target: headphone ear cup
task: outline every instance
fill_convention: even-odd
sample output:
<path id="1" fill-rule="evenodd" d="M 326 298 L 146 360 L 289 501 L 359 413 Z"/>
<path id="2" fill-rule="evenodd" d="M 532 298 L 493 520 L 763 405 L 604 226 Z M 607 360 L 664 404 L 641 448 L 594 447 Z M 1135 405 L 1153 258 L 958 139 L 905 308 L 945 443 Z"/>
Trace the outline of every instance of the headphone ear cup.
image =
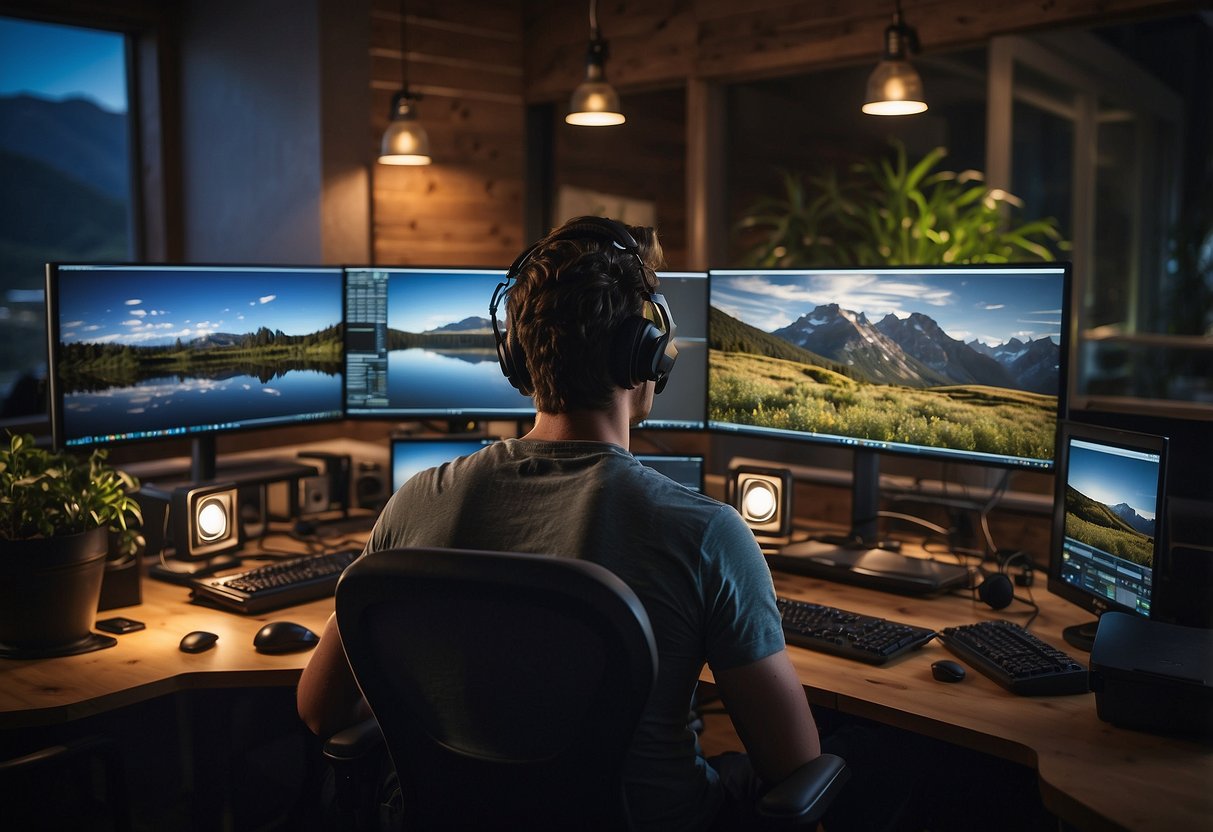
<path id="1" fill-rule="evenodd" d="M 1010 578 L 1001 572 L 984 577 L 983 581 L 978 587 L 978 597 L 992 608 L 996 610 L 1004 609 L 1011 604 L 1014 594 L 1014 588 Z"/>
<path id="2" fill-rule="evenodd" d="M 524 395 L 528 396 L 532 395 L 532 382 L 527 368 L 525 355 L 520 345 L 508 330 L 503 338 L 497 341 L 497 353 L 501 370 L 509 382 Z"/>
<path id="3" fill-rule="evenodd" d="M 613 337 L 610 359 L 610 368 L 613 380 L 623 389 L 631 389 L 644 382 L 658 379 L 659 358 L 664 354 L 666 335 L 654 324 L 643 316 L 636 315 L 624 320 Z"/>

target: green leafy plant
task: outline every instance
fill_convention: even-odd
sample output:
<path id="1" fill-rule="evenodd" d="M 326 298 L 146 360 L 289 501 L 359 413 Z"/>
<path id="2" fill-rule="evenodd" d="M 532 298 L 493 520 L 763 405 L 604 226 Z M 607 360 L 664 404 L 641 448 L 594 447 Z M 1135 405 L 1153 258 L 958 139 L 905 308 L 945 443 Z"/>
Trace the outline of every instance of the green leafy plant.
<path id="1" fill-rule="evenodd" d="M 69 535 L 105 526 L 115 537 L 116 554 L 132 554 L 143 541 L 136 527 L 142 522 L 141 510 L 133 495 L 139 486 L 135 478 L 106 464 L 106 450 L 98 449 L 85 457 L 38 448 L 32 436 L 9 433 L 8 445 L 0 445 L 0 539 L 11 540 Z"/>
<path id="2" fill-rule="evenodd" d="M 855 164 L 842 179 L 833 168 L 813 177 L 790 171 L 781 172 L 782 195 L 759 198 L 745 212 L 735 228 L 746 244 L 742 264 L 759 267 L 796 266 L 918 265 L 1055 259 L 1054 249 L 1066 250 L 1054 218 L 1018 222 L 1014 215 L 1023 208 L 1021 200 L 1003 190 L 986 188 L 982 172 L 935 170 L 946 154 L 944 147 L 936 148 L 911 165 L 903 145 L 894 141 L 892 155 Z"/>

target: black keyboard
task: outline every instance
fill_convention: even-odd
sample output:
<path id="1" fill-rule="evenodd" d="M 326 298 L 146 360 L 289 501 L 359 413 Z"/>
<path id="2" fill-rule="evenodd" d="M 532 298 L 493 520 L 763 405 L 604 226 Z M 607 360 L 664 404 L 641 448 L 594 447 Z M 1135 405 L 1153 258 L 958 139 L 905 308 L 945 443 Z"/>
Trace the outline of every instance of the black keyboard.
<path id="1" fill-rule="evenodd" d="M 344 569 L 360 555 L 360 549 L 347 549 L 324 554 L 304 556 L 255 567 L 241 572 L 218 577 L 195 578 L 190 581 L 191 594 L 194 600 L 242 613 L 251 614 L 299 604 L 333 595 L 338 581 Z"/>
<path id="2" fill-rule="evenodd" d="M 940 640 L 954 654 L 1013 693 L 1026 696 L 1059 695 L 1086 693 L 1090 690 L 1088 670 L 1064 652 L 1053 647 L 1012 621 L 987 620 L 973 624 L 946 628 L 940 632 Z"/>
<path id="3" fill-rule="evenodd" d="M 920 647 L 937 635 L 933 630 L 848 611 L 836 608 L 778 596 L 777 605 L 782 618 L 785 641 L 790 644 L 871 664 L 883 664 L 893 658 Z"/>

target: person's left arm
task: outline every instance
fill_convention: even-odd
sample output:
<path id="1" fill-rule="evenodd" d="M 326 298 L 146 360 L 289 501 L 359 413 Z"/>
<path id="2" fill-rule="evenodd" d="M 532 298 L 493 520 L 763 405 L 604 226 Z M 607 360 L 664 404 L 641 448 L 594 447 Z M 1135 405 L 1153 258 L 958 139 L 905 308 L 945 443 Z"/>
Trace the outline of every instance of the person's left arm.
<path id="1" fill-rule="evenodd" d="M 302 674 L 297 689 L 297 709 L 300 717 L 313 733 L 324 738 L 371 716 L 371 712 L 358 686 L 346 657 L 334 613 L 328 619 L 320 640 Z"/>

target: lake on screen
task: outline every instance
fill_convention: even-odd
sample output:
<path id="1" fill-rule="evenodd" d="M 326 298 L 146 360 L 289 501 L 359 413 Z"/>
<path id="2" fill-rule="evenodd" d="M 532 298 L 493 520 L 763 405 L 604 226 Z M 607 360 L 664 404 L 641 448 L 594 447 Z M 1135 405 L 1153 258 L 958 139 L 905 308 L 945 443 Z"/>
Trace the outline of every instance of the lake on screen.
<path id="1" fill-rule="evenodd" d="M 163 377 L 151 378 L 129 386 L 111 388 L 103 391 L 73 393 L 66 397 L 64 417 L 66 431 L 71 435 L 103 435 L 231 423 L 341 410 L 343 392 L 342 376 L 310 370 L 291 370 L 264 383 L 254 376 L 238 375 L 223 379 Z"/>
<path id="2" fill-rule="evenodd" d="M 392 407 L 445 410 L 456 409 L 478 410 L 503 408 L 507 409 L 528 408 L 531 402 L 513 388 L 502 373 L 495 352 L 488 350 L 449 351 L 442 353 L 420 348 L 391 351 L 388 358 L 388 396 Z"/>

